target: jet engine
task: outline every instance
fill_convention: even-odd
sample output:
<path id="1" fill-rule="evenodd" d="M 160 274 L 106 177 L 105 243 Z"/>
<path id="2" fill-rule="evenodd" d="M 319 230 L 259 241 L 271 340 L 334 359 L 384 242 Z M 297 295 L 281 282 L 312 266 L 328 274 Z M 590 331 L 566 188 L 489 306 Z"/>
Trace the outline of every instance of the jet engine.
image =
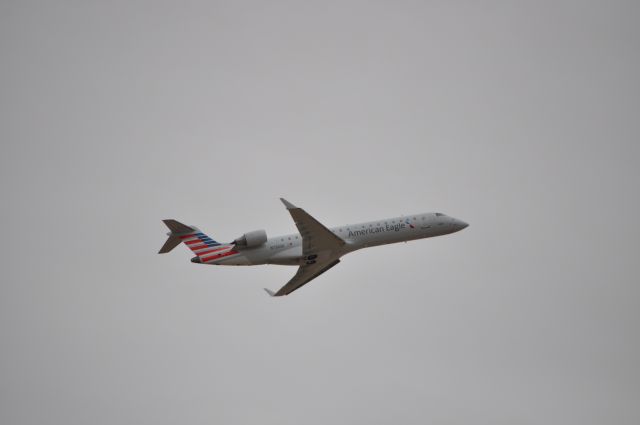
<path id="1" fill-rule="evenodd" d="M 264 244 L 267 240 L 267 235 L 265 230 L 256 230 L 244 234 L 232 242 L 239 248 L 252 248 L 257 247 Z"/>

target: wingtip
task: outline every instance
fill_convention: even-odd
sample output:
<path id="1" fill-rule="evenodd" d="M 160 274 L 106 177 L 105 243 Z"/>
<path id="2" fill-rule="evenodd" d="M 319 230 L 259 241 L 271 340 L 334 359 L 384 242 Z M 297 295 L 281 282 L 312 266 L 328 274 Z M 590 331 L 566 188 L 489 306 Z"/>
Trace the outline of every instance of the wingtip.
<path id="1" fill-rule="evenodd" d="M 275 296 L 275 292 L 272 291 L 267 288 L 263 288 L 266 293 L 270 296 L 273 297 Z"/>
<path id="2" fill-rule="evenodd" d="M 287 209 L 293 209 L 297 208 L 297 207 L 285 199 L 284 198 L 280 198 L 280 199 Z"/>

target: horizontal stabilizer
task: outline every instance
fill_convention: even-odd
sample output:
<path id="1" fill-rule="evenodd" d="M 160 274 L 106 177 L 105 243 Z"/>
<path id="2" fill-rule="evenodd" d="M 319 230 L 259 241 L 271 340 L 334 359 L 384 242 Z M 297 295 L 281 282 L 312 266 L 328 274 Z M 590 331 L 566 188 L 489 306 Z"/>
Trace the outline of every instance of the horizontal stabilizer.
<path id="1" fill-rule="evenodd" d="M 181 234 L 190 233 L 196 230 L 175 220 L 171 219 L 164 219 L 166 220 L 162 220 L 165 224 L 171 231 L 172 233 L 177 234 Z"/>
<path id="2" fill-rule="evenodd" d="M 270 290 L 271 289 L 263 288 L 268 295 L 272 297 L 276 296 L 275 295 L 275 292 Z"/>

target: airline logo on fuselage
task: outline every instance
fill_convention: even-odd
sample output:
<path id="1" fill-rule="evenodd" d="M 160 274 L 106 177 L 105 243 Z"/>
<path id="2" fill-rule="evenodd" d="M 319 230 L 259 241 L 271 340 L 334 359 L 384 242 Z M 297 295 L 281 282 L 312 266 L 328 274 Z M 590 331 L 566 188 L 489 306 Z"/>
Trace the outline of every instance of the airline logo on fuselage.
<path id="1" fill-rule="evenodd" d="M 385 223 L 385 226 L 379 226 L 362 229 L 356 230 L 349 230 L 348 237 L 354 237 L 363 236 L 371 234 L 375 234 L 385 232 L 397 232 L 401 230 L 406 228 L 408 223 L 397 223 L 391 224 Z"/>

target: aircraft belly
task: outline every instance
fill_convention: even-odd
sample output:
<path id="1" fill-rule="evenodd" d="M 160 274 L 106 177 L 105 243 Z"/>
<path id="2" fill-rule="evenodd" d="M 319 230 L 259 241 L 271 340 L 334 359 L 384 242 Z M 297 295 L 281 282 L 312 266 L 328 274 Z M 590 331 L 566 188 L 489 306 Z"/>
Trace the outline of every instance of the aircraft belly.
<path id="1" fill-rule="evenodd" d="M 277 252 L 270 256 L 266 262 L 271 264 L 292 265 L 299 265 L 302 255 L 302 246 L 294 246 Z"/>
<path id="2" fill-rule="evenodd" d="M 228 258 L 222 259 L 217 262 L 213 263 L 215 264 L 220 265 L 227 265 L 246 266 L 254 264 L 252 263 L 251 263 L 247 257 L 240 255 L 239 256 Z"/>

